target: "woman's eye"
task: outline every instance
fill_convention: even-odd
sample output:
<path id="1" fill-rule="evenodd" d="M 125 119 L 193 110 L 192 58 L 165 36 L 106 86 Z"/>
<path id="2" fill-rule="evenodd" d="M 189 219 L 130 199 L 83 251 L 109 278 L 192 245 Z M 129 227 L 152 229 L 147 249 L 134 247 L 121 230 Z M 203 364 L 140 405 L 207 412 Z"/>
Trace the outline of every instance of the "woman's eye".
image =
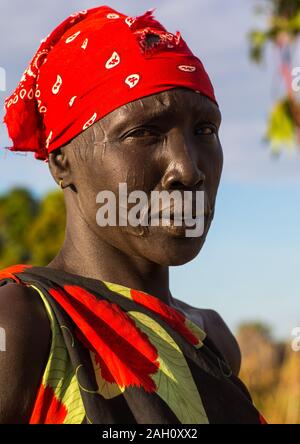
<path id="1" fill-rule="evenodd" d="M 146 128 L 141 128 L 131 132 L 126 135 L 126 138 L 135 137 L 158 137 L 158 133 L 154 129 Z"/>
<path id="2" fill-rule="evenodd" d="M 217 128 L 212 125 L 205 125 L 198 127 L 196 130 L 197 135 L 215 135 L 217 131 L 216 129 Z"/>

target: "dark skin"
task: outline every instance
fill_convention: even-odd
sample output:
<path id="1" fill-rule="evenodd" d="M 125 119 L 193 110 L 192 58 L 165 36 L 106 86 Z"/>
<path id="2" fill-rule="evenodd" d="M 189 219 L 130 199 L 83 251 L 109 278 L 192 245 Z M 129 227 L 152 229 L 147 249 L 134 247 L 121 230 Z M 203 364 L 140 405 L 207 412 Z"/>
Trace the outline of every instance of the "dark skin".
<path id="1" fill-rule="evenodd" d="M 234 337 L 220 316 L 214 311 L 192 307 L 172 296 L 169 287 L 169 266 L 187 263 L 198 255 L 203 245 L 214 215 L 215 202 L 223 165 L 223 156 L 218 134 L 221 118 L 219 108 L 206 97 L 184 88 L 178 88 L 144 98 L 120 107 L 94 124 L 88 131 L 93 133 L 93 140 L 89 144 L 86 157 L 81 149 L 77 151 L 72 143 L 50 154 L 49 167 L 56 182 L 63 180 L 63 184 L 67 213 L 67 222 L 65 242 L 59 253 L 48 266 L 83 276 L 117 283 L 155 295 L 167 304 L 180 310 L 204 329 L 220 350 L 237 375 L 240 365 L 240 352 Z M 14 284 L 0 288 L 0 325 L 6 327 L 8 352 L 0 353 L 0 422 L 28 422 L 39 383 L 47 361 L 51 339 L 50 325 L 40 297 L 31 289 Z M 117 193 L 119 182 L 127 182 L 128 193 L 134 190 L 144 190 L 149 197 L 152 190 L 205 191 L 205 228 L 202 237 L 188 237 L 170 227 L 110 227 L 99 227 L 96 222 L 96 213 L 99 208 L 96 197 L 100 190 L 111 190 Z"/>

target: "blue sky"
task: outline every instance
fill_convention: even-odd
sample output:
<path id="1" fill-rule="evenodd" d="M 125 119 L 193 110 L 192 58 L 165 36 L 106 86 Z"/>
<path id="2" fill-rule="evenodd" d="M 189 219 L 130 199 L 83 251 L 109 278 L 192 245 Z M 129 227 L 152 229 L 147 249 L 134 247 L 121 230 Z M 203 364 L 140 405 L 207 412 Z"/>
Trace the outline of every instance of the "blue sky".
<path id="1" fill-rule="evenodd" d="M 248 61 L 247 32 L 263 21 L 252 13 L 255 0 L 226 0 L 226 8 L 221 0 L 154 0 L 150 1 L 134 0 L 121 1 L 111 0 L 105 3 L 122 12 L 133 15 L 141 14 L 148 8 L 156 7 L 155 16 L 172 32 L 179 30 L 193 51 L 201 58 L 212 80 L 223 117 L 220 135 L 224 152 L 224 170 L 218 197 L 215 219 L 202 252 L 195 260 L 183 266 L 171 269 L 171 288 L 173 295 L 195 306 L 215 308 L 233 330 L 241 321 L 258 320 L 266 322 L 274 328 L 274 334 L 280 338 L 289 338 L 291 330 L 296 326 L 300 326 L 300 284 L 299 279 L 300 249 L 300 151 L 285 152 L 279 159 L 272 158 L 267 145 L 262 142 L 267 114 L 280 86 L 276 78 L 275 54 L 270 49 L 267 53 L 267 62 L 259 68 Z M 66 2 L 59 0 L 1 0 L 0 11 L 0 66 L 6 69 L 7 77 L 7 93 L 0 92 L 0 102 L 13 90 L 42 39 L 64 18 L 75 11 L 101 5 L 98 1 L 77 0 Z M 25 185 L 41 194 L 55 186 L 45 163 L 34 160 L 31 155 L 22 155 L 0 150 L 0 193 L 15 185 Z M 5 126 L 0 126 L 0 147 L 9 145 Z M 299 65 L 300 60 L 296 55 L 295 65 Z"/>

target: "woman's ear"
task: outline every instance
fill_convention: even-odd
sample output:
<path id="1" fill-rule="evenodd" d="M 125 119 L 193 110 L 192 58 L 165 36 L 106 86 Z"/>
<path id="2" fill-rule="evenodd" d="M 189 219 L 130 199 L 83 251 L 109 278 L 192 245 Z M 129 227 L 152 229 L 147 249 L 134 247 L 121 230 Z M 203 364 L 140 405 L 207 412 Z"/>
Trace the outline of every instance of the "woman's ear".
<path id="1" fill-rule="evenodd" d="M 73 190 L 75 189 L 71 172 L 70 164 L 68 156 L 67 150 L 58 148 L 49 154 L 48 163 L 50 171 L 56 183 L 61 186 L 61 188 L 71 187 Z"/>

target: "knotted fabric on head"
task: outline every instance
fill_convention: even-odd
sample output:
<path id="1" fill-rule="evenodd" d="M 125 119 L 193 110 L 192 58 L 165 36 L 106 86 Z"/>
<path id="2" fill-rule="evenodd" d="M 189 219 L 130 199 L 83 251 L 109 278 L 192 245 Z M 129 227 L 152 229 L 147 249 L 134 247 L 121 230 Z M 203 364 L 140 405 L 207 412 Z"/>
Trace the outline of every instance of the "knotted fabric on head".
<path id="1" fill-rule="evenodd" d="M 10 137 L 13 141 L 12 151 L 33 151 L 37 159 L 47 160 L 49 153 L 64 145 L 95 122 L 122 105 L 152 94 L 178 87 L 185 87 L 205 95 L 216 103 L 213 87 L 201 61 L 192 53 L 178 31 L 175 35 L 167 31 L 153 16 L 153 10 L 149 10 L 143 15 L 136 17 L 130 17 L 118 12 L 107 6 L 102 6 L 73 14 L 58 26 L 41 44 L 36 54 L 23 75 L 15 91 L 5 102 L 6 114 L 4 118 Z"/>

